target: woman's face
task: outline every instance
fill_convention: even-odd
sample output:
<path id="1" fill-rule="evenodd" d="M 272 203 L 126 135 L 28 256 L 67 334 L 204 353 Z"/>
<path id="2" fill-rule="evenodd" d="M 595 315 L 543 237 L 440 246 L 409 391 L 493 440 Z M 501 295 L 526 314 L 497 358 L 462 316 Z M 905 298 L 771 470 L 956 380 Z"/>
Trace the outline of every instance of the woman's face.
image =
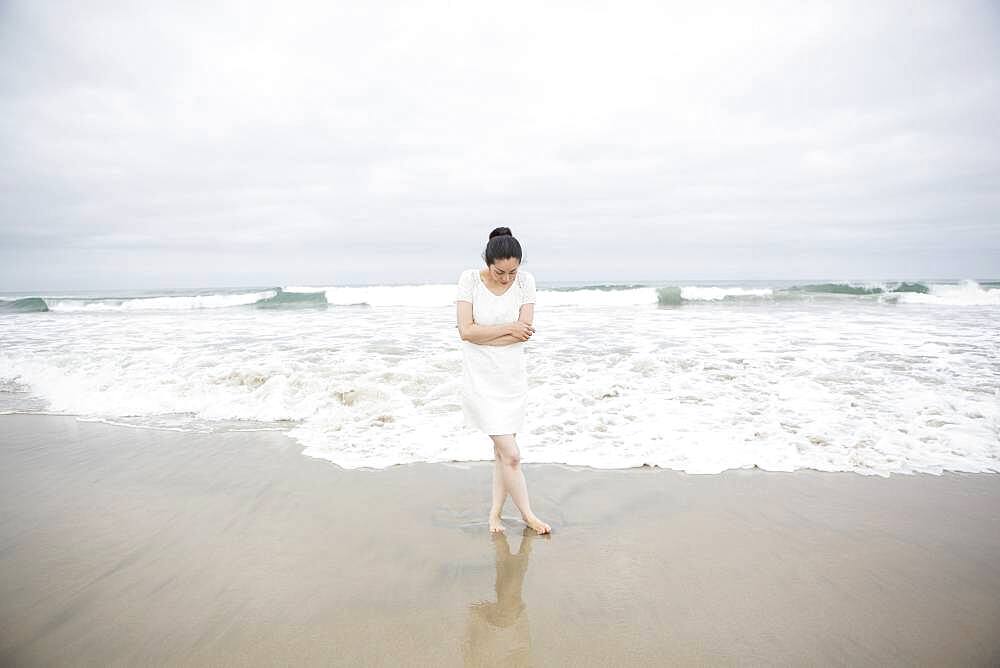
<path id="1" fill-rule="evenodd" d="M 515 258 L 508 258 L 504 259 L 497 259 L 493 264 L 488 267 L 490 273 L 493 279 L 499 283 L 505 285 L 509 284 L 516 277 L 516 273 L 519 266 L 519 261 Z"/>

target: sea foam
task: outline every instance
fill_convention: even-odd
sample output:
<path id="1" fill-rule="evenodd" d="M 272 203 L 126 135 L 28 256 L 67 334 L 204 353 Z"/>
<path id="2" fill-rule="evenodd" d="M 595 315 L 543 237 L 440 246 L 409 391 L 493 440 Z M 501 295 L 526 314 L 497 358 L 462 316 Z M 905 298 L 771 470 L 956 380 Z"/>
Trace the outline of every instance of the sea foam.
<path id="1" fill-rule="evenodd" d="M 783 300 L 758 288 L 694 293 L 689 307 L 663 308 L 653 286 L 540 290 L 535 334 L 528 346 L 529 408 L 524 433 L 518 435 L 524 461 L 600 467 L 663 466 L 695 474 L 750 467 L 787 471 L 808 468 L 869 474 L 1000 471 L 1000 312 L 992 302 L 996 289 L 968 283 L 942 287 L 931 282 L 927 293 L 903 293 L 896 304 L 880 300 L 887 293 L 839 294 Z M 304 446 L 304 453 L 348 467 L 381 467 L 419 461 L 466 461 L 492 458 L 488 438 L 463 428 L 459 402 L 461 359 L 454 319 L 454 286 L 377 286 L 370 288 L 287 288 L 226 294 L 236 305 L 195 295 L 168 296 L 130 309 L 8 312 L 0 316 L 0 411 L 55 412 L 131 425 L 171 429 L 284 429 Z M 253 307 L 272 299 L 273 308 Z M 316 295 L 303 302 L 293 294 Z"/>

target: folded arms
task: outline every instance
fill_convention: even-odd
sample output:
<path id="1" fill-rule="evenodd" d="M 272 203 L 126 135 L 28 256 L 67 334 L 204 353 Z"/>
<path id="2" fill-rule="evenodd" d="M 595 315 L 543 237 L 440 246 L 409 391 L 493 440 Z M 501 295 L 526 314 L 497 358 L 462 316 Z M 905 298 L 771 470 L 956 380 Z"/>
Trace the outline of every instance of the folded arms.
<path id="1" fill-rule="evenodd" d="M 503 346 L 527 341 L 535 331 L 532 325 L 534 303 L 523 304 L 520 309 L 518 319 L 512 322 L 495 325 L 481 325 L 474 322 L 472 303 L 465 301 L 457 301 L 457 326 L 462 340 L 481 345 Z"/>

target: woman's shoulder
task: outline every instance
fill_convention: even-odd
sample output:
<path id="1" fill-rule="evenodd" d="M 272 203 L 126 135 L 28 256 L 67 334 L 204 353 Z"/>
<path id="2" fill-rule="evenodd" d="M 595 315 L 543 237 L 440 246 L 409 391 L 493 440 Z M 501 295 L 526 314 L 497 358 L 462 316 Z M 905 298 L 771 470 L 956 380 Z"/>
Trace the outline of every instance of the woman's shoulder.
<path id="1" fill-rule="evenodd" d="M 466 269 L 461 274 L 458 283 L 459 289 L 471 298 L 479 291 L 479 287 L 482 282 L 478 275 L 479 270 L 475 269 Z"/>
<path id="2" fill-rule="evenodd" d="M 519 270 L 517 273 L 518 280 L 520 281 L 522 285 L 534 285 L 535 279 L 533 274 L 526 270 Z"/>

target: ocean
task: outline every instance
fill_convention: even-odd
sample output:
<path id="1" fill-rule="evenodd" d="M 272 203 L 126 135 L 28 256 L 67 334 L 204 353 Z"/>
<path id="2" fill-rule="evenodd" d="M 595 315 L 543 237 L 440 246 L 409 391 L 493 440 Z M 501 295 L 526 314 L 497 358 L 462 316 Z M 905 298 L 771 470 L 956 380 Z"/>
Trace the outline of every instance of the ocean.
<path id="1" fill-rule="evenodd" d="M 824 281 L 664 281 L 545 283 L 539 276 L 534 337 L 526 346 L 530 388 L 525 432 L 518 436 L 523 461 L 609 468 L 656 466 L 705 475 L 731 469 L 851 471 L 867 475 L 1000 471 L 1000 280 Z M 463 427 L 459 398 L 462 364 L 455 318 L 455 284 L 432 285 L 302 286 L 42 294 L 0 293 L 0 413 L 56 413 L 138 428 L 204 432 L 282 429 L 304 446 L 303 453 L 348 468 L 379 468 L 414 462 L 463 462 L 493 459 L 489 438 Z"/>

